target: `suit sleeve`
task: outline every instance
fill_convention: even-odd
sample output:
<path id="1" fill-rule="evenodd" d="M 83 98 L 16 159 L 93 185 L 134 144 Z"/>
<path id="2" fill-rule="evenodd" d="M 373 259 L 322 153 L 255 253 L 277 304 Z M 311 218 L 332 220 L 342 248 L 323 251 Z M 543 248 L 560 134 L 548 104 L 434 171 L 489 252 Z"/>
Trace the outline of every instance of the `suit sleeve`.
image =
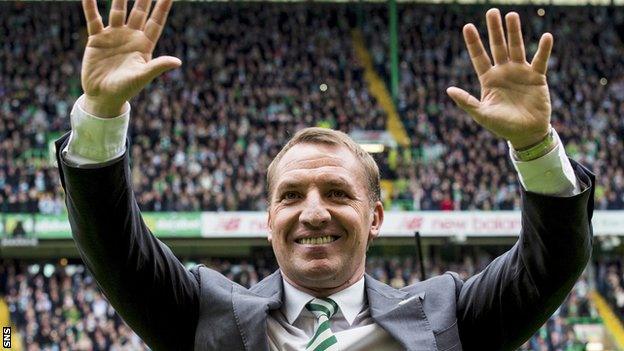
<path id="1" fill-rule="evenodd" d="M 75 168 L 68 165 L 60 155 L 67 142 L 69 132 L 56 142 L 57 158 L 62 185 L 65 191 L 68 214 L 73 236 L 81 256 L 110 302 L 131 328 L 154 350 L 174 350 L 192 349 L 198 316 L 199 286 L 198 279 L 183 266 L 167 246 L 154 237 L 143 221 L 131 187 L 129 162 L 127 151 L 122 157 L 95 168 Z"/>
<path id="2" fill-rule="evenodd" d="M 593 210 L 594 184 L 595 177 L 591 172 L 577 162 L 570 160 L 582 189 L 581 193 L 570 197 L 547 196 L 522 190 L 522 228 L 518 242 L 507 252 L 493 261 L 485 270 L 464 283 L 455 275 L 458 296 L 457 315 L 461 342 L 465 350 L 514 350 L 530 337 L 549 317 L 563 301 L 584 269 L 590 257 L 592 246 L 592 234 L 591 219 Z"/>

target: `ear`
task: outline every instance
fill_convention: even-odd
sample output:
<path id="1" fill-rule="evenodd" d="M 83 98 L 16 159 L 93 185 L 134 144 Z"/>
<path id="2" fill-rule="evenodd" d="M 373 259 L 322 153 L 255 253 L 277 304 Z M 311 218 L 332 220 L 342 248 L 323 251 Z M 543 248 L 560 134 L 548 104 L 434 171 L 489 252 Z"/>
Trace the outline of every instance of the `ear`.
<path id="1" fill-rule="evenodd" d="M 369 235 L 369 241 L 371 241 L 378 237 L 380 230 L 382 224 L 384 219 L 384 210 L 383 205 L 381 201 L 377 201 L 374 205 L 371 216 L 371 223 Z"/>
<path id="2" fill-rule="evenodd" d="M 272 243 L 272 233 L 273 227 L 272 229 L 271 210 L 271 205 L 269 205 L 268 211 L 267 222 L 268 234 L 267 239 L 269 243 Z"/>

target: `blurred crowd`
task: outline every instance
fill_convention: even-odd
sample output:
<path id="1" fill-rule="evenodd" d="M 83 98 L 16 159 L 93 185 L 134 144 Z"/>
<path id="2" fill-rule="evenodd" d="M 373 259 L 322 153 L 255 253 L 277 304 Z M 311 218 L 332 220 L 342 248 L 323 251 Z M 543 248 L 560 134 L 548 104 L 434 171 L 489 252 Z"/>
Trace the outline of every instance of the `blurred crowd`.
<path id="1" fill-rule="evenodd" d="M 386 115 L 368 90 L 352 46 L 351 31 L 360 13 L 369 48 L 378 69 L 388 75 L 386 9 L 372 4 L 352 6 L 341 4 L 273 4 L 175 3 L 155 54 L 169 54 L 182 58 L 183 66 L 154 81 L 132 101 L 130 140 L 133 185 L 141 208 L 148 211 L 176 211 L 265 210 L 265 168 L 289 136 L 304 126 L 327 126 L 345 131 L 386 129 Z M 478 95 L 478 85 L 460 34 L 461 25 L 473 20 L 483 30 L 483 7 L 402 5 L 399 12 L 401 93 L 397 104 L 412 145 L 375 156 L 396 189 L 386 197 L 387 208 L 415 210 L 519 209 L 519 184 L 510 162 L 506 143 L 492 136 L 452 104 L 444 88 L 455 84 Z M 61 213 L 64 208 L 58 173 L 50 156 L 51 142 L 69 129 L 69 112 L 81 92 L 80 63 L 87 35 L 79 2 L 0 2 L 0 37 L 4 38 L 0 56 L 0 212 Z M 537 16 L 535 7 L 519 7 L 529 54 L 534 52 L 538 33 L 552 31 L 556 40 L 549 73 L 553 110 L 552 122 L 564 141 L 569 155 L 597 172 L 596 205 L 600 209 L 624 209 L 624 118 L 623 49 L 620 35 L 622 16 L 606 7 L 578 8 L 548 7 L 544 16 Z"/>
<path id="2" fill-rule="evenodd" d="M 597 273 L 599 277 L 598 280 L 599 283 L 598 288 L 599 290 L 607 300 L 614 310 L 614 311 L 624 323 L 624 261 L 620 258 L 610 260 L 606 260 L 597 265 L 598 272 Z"/>
<path id="3" fill-rule="evenodd" d="M 550 318 L 519 350 L 525 351 L 585 351 L 585 344 L 576 335 L 571 321 L 595 321 L 598 316 L 597 312 L 589 298 L 590 286 L 588 277 L 584 274 L 578 281 L 565 301 L 553 314 Z M 367 272 L 377 279 L 397 289 L 413 284 L 421 280 L 419 268 L 412 258 L 398 257 L 389 258 L 375 257 L 368 257 L 367 264 Z M 482 253 L 477 255 L 465 255 L 463 261 L 450 263 L 425 263 L 425 270 L 428 277 L 436 276 L 447 271 L 457 272 L 464 281 L 483 270 L 492 260 L 492 256 Z"/>
<path id="4" fill-rule="evenodd" d="M 11 320 L 22 337 L 27 351 L 43 350 L 48 351 L 135 351 L 148 349 L 139 337 L 127 326 L 101 293 L 93 277 L 82 264 L 31 264 L 7 262 L 0 266 L 0 297 L 4 297 L 8 305 Z M 235 281 L 246 286 L 251 286 L 273 271 L 273 267 L 266 267 L 262 260 L 257 260 L 252 264 L 215 259 L 202 262 Z"/>
<path id="5" fill-rule="evenodd" d="M 41 350 L 56 351 L 81 350 L 143 350 L 147 349 L 141 340 L 121 319 L 102 295 L 91 275 L 87 273 L 82 265 L 63 266 L 37 265 L 9 265 L 4 267 L 6 276 L 4 291 L 0 291 L 9 306 L 10 317 L 22 339 L 22 344 L 27 351 Z"/>
<path id="6" fill-rule="evenodd" d="M 458 86 L 479 97 L 479 84 L 463 40 L 462 27 L 467 23 L 474 23 L 480 31 L 484 46 L 488 47 L 485 20 L 486 7 L 450 5 L 399 5 L 399 59 L 400 95 L 397 102 L 399 112 L 411 138 L 411 146 L 399 154 L 397 173 L 399 191 L 394 194 L 395 204 L 407 209 L 519 209 L 518 184 L 516 174 L 510 162 L 506 143 L 477 125 L 466 113 L 455 107 L 445 91 L 448 86 Z M 502 15 L 513 10 L 520 14 L 529 63 L 533 56 L 542 33 L 551 32 L 555 38 L 547 74 L 552 104 L 552 124 L 564 142 L 568 156 L 580 162 L 597 174 L 595 207 L 599 209 L 624 209 L 624 117 L 624 44 L 624 13 L 615 7 L 514 6 L 501 8 Z M 390 72 L 388 22 L 386 6 L 368 6 L 363 27 L 376 69 L 388 79 Z"/>
<path id="7" fill-rule="evenodd" d="M 577 282 L 565 301 L 553 314 L 545 324 L 535 333 L 533 337 L 522 346 L 519 350 L 536 351 L 582 351 L 587 350 L 586 346 L 587 342 L 578 337 L 574 329 L 574 323 L 593 323 L 599 321 L 599 316 L 595 307 L 589 298 L 590 287 L 589 282 L 586 276 L 582 276 Z"/>
<path id="8" fill-rule="evenodd" d="M 183 67 L 157 80 L 132 102 L 130 134 L 134 189 L 142 209 L 154 211 L 227 210 L 260 210 L 265 208 L 264 179 L 269 162 L 289 136 L 304 126 L 325 126 L 347 131 L 355 129 L 385 130 L 385 114 L 365 89 L 361 68 L 351 50 L 349 28 L 343 7 L 326 11 L 326 7 L 313 5 L 217 4 L 185 4 L 174 5 L 157 51 L 178 56 L 184 61 Z M 62 208 L 57 171 L 47 163 L 48 144 L 52 137 L 69 129 L 69 109 L 80 93 L 80 60 L 85 41 L 85 28 L 79 3 L 45 3 L 39 4 L 1 3 L 0 10 L 7 15 L 0 18 L 0 33 L 8 44 L 0 52 L 1 85 L 0 100 L 3 116 L 0 122 L 0 182 L 5 210 L 56 213 Z"/>
<path id="9" fill-rule="evenodd" d="M 72 350 L 147 350 L 146 346 L 115 312 L 99 290 L 93 278 L 82 264 L 32 264 L 7 262 L 0 269 L 0 294 L 8 303 L 11 319 L 27 346 L 26 350 L 51 350 L 55 351 Z M 584 350 L 583 345 L 576 336 L 570 321 L 582 318 L 596 318 L 596 311 L 588 298 L 589 284 L 587 277 L 582 276 L 565 302 L 542 327 L 520 350 L 560 351 Z M 367 272 L 377 279 L 398 288 L 420 281 L 418 265 L 410 258 L 396 256 L 388 258 L 370 257 L 367 263 Z M 272 260 L 257 259 L 253 261 L 221 259 L 211 259 L 200 262 L 218 271 L 233 280 L 247 287 L 251 286 L 271 273 L 276 267 Z M 482 255 L 474 257 L 468 256 L 460 262 L 450 263 L 426 262 L 426 270 L 429 277 L 451 270 L 458 272 L 464 280 L 482 270 L 491 260 L 490 256 Z M 196 264 L 188 262 L 188 267 Z"/>

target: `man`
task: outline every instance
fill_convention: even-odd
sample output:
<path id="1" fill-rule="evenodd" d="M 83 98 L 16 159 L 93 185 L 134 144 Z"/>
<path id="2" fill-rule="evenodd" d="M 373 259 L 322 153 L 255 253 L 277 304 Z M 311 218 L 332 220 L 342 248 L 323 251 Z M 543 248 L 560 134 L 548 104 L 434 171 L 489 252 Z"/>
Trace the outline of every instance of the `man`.
<path id="1" fill-rule="evenodd" d="M 567 159 L 561 142 L 550 126 L 550 103 L 545 74 L 553 39 L 545 33 L 531 65 L 525 59 L 519 17 L 515 12 L 506 16 L 508 36 L 505 40 L 500 13 L 495 8 L 486 14 L 494 62 L 493 66 L 473 25 L 464 27 L 464 36 L 482 87 L 481 101 L 458 88 L 448 88 L 448 94 L 481 125 L 510 142 L 510 152 L 523 187 L 522 233 L 517 244 L 476 276 L 463 283 L 453 272 L 396 291 L 364 274 L 366 250 L 379 233 L 384 217 L 379 188 L 379 172 L 374 160 L 345 134 L 314 127 L 297 132 L 268 168 L 269 235 L 280 269 L 249 290 L 202 266 L 187 272 L 167 247 L 155 238 L 143 223 L 131 186 L 125 137 L 129 118 L 129 100 L 159 74 L 181 65 L 180 59 L 167 56 L 152 59 L 151 55 L 165 22 L 172 0 L 158 0 L 148 21 L 151 0 L 137 0 L 126 23 L 126 0 L 112 1 L 109 26 L 104 28 L 94 0 L 82 0 L 90 34 L 81 69 L 84 94 L 72 109 L 72 132 L 57 141 L 58 158 L 73 234 L 83 258 L 112 304 L 134 330 L 154 349 L 250 350 L 510 350 L 520 345 L 544 322 L 565 297 L 588 260 L 591 249 L 591 227 L 593 175 L 581 165 Z"/>

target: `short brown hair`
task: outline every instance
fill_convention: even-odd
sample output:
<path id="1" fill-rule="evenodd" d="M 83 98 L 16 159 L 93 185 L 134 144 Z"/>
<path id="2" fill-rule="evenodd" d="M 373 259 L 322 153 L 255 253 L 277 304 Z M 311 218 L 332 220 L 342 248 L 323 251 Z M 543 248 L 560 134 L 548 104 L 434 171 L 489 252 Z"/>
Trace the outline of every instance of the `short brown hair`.
<path id="1" fill-rule="evenodd" d="M 300 130 L 296 133 L 279 152 L 269 165 L 267 173 L 267 192 L 268 202 L 271 203 L 271 199 L 276 168 L 285 153 L 295 145 L 304 143 L 346 146 L 356 157 L 362 164 L 367 180 L 369 191 L 369 197 L 372 203 L 380 201 L 381 197 L 379 168 L 372 156 L 368 153 L 358 144 L 346 134 L 340 131 L 325 128 L 315 127 L 311 127 Z"/>

